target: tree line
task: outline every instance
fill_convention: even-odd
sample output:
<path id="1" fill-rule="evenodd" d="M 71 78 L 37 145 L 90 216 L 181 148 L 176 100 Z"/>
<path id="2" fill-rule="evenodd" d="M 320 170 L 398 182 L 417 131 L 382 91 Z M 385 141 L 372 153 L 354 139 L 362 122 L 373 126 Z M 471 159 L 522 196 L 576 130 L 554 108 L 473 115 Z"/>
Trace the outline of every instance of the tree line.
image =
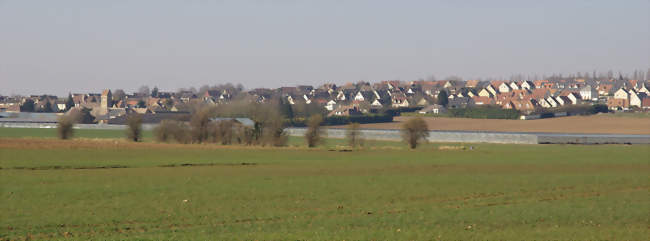
<path id="1" fill-rule="evenodd" d="M 189 122 L 173 120 L 163 120 L 153 131 L 155 141 L 162 143 L 194 144 L 209 143 L 225 145 L 231 145 L 236 144 L 249 146 L 253 145 L 268 146 L 287 146 L 288 136 L 284 129 L 286 127 L 279 114 L 273 109 L 263 108 L 259 109 L 260 112 L 267 112 L 263 119 L 256 119 L 253 126 L 246 126 L 234 119 L 213 120 L 215 113 L 215 108 L 202 108 L 192 114 Z M 405 122 L 402 126 L 402 137 L 411 149 L 415 149 L 419 144 L 426 140 L 429 134 L 427 124 L 422 118 L 416 117 Z M 323 129 L 323 116 L 314 113 L 307 121 L 307 128 L 304 135 L 305 141 L 309 149 L 323 144 L 325 135 Z M 76 110 L 58 118 L 57 131 L 60 140 L 72 139 L 74 132 L 73 126 L 84 118 L 84 112 Z M 142 124 L 143 120 L 141 114 L 134 113 L 127 116 L 125 136 L 127 140 L 134 142 L 141 142 L 143 131 Z M 361 133 L 360 124 L 355 122 L 349 124 L 346 130 L 346 137 L 350 148 L 357 148 L 363 146 L 364 140 Z"/>

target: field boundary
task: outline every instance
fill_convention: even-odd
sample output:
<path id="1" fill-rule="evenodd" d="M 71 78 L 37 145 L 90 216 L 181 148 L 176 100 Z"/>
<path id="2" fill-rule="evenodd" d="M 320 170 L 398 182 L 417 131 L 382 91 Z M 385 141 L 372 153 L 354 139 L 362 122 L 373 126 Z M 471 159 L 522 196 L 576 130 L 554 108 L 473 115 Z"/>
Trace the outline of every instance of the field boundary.
<path id="1" fill-rule="evenodd" d="M 523 144 L 650 144 L 650 135 L 601 134 L 557 133 L 528 133 L 506 132 L 474 131 L 429 131 L 429 136 L 427 140 L 431 142 L 450 142 L 473 143 Z M 371 140 L 379 140 L 398 141 L 402 140 L 401 134 L 400 130 L 362 129 L 359 132 L 363 138 Z M 324 131 L 328 138 L 346 138 L 346 129 L 325 129 Z M 290 136 L 303 136 L 307 128 L 287 128 L 286 130 Z"/>
<path id="2" fill-rule="evenodd" d="M 511 144 L 650 144 L 650 135 L 608 134 L 559 133 L 519 132 L 468 131 L 450 131 L 434 130 L 429 132 L 428 141 L 433 142 L 488 143 Z M 397 141 L 401 141 L 401 131 L 392 129 L 361 129 L 360 132 L 362 137 L 369 140 L 376 140 Z M 74 129 L 117 130 L 122 130 L 126 129 L 126 125 L 102 124 L 75 124 Z M 9 128 L 56 128 L 56 124 L 52 123 L 0 123 L 0 127 Z M 346 130 L 339 128 L 328 128 L 323 130 L 328 138 L 346 138 Z M 303 136 L 307 128 L 291 127 L 285 129 L 288 135 L 293 136 Z M 157 124 L 143 124 L 143 129 L 149 131 L 154 129 Z"/>

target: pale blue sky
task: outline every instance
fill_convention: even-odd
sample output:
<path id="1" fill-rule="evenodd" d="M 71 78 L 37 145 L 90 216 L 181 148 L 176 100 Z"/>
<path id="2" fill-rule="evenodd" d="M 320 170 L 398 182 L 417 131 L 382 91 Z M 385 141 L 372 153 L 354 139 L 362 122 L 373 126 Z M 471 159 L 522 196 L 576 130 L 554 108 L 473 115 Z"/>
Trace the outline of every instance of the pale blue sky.
<path id="1" fill-rule="evenodd" d="M 507 77 L 515 73 L 529 74 L 590 72 L 595 69 L 630 72 L 635 69 L 646 70 L 650 65 L 650 0 L 600 1 L 336 1 L 210 1 L 206 0 L 168 1 L 159 0 L 143 1 L 72 1 L 0 0 L 0 94 L 29 94 L 98 91 L 104 88 L 134 90 L 141 85 L 157 86 L 166 90 L 227 82 L 242 83 L 247 88 L 305 84 L 319 84 L 328 81 L 339 83 L 362 80 L 385 80 L 390 79 L 413 80 L 434 75 L 438 78 L 456 74 L 465 78 Z"/>

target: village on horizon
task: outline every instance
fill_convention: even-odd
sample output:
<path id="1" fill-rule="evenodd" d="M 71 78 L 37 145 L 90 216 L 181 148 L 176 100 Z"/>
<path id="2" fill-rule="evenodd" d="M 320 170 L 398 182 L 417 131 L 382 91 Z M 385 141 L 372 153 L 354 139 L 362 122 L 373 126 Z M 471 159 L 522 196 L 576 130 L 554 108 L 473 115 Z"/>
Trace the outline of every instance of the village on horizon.
<path id="1" fill-rule="evenodd" d="M 477 80 L 458 80 L 454 79 L 423 81 L 382 81 L 374 83 L 362 81 L 340 85 L 328 83 L 316 87 L 309 85 L 300 85 L 291 87 L 244 89 L 242 85 L 224 84 L 213 86 L 204 86 L 197 90 L 193 88 L 170 92 L 144 86 L 134 93 L 126 93 L 120 89 L 112 90 L 106 89 L 99 93 L 72 93 L 67 96 L 39 95 L 21 96 L 0 96 L 0 113 L 6 113 L 2 117 L 8 117 L 10 113 L 29 112 L 63 113 L 75 108 L 87 108 L 98 123 L 118 124 L 125 118 L 118 118 L 129 113 L 173 115 L 175 113 L 189 113 L 192 105 L 217 105 L 226 104 L 236 100 L 263 103 L 274 100 L 291 105 L 304 105 L 321 109 L 325 116 L 351 116 L 375 113 L 388 109 L 408 108 L 421 114 L 443 114 L 449 109 L 480 107 L 496 107 L 506 110 L 517 110 L 523 115 L 577 105 L 597 105 L 606 106 L 609 111 L 648 111 L 650 107 L 650 81 L 620 77 L 592 78 L 587 74 L 586 78 L 579 77 L 565 78 L 555 76 L 542 80 L 481 81 Z M 0 118 L 0 121 L 10 121 L 10 118 Z"/>

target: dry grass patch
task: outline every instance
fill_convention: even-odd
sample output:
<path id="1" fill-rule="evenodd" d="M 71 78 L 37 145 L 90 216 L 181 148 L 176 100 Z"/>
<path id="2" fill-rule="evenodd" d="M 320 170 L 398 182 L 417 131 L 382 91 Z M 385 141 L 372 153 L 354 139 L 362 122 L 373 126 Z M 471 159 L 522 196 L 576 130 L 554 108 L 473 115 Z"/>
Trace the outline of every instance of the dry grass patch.
<path id="1" fill-rule="evenodd" d="M 423 117 L 427 124 L 430 130 L 445 130 L 452 131 L 456 130 L 471 131 L 519 132 L 537 132 L 560 133 L 578 133 L 601 134 L 650 134 L 650 121 L 646 118 L 622 117 L 617 117 L 610 115 L 594 115 L 592 116 L 577 116 L 532 120 L 512 120 L 490 119 L 451 118 L 431 117 Z M 414 117 L 394 117 L 395 122 L 387 123 L 361 124 L 362 129 L 370 128 L 375 129 L 400 129 L 402 123 Z M 344 128 L 347 126 L 333 126 L 336 128 Z"/>

